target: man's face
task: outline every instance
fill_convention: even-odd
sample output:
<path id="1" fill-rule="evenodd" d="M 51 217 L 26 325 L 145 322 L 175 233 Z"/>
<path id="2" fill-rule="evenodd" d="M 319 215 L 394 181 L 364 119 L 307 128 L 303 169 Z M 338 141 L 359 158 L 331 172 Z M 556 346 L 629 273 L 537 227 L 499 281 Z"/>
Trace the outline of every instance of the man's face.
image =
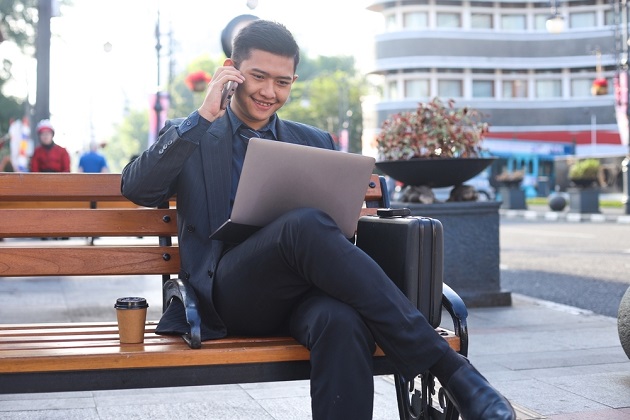
<path id="1" fill-rule="evenodd" d="M 242 121 L 253 129 L 259 129 L 263 127 L 274 113 L 284 105 L 290 94 L 292 84 L 298 78 L 294 73 L 294 61 L 292 57 L 284 57 L 260 50 L 253 50 L 249 58 L 241 63 L 239 69 L 246 79 L 238 87 L 231 102 L 231 108 Z"/>
<path id="2" fill-rule="evenodd" d="M 39 136 L 40 142 L 44 145 L 48 145 L 52 143 L 53 137 L 53 133 L 52 131 L 47 129 L 43 129 L 43 130 L 39 132 Z"/>

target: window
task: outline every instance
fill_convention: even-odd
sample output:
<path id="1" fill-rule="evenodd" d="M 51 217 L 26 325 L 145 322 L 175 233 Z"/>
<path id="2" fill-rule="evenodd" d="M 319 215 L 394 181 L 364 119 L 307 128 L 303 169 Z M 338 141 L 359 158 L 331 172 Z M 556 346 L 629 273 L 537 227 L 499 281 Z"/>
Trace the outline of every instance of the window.
<path id="1" fill-rule="evenodd" d="M 596 15 L 594 11 L 592 12 L 581 12 L 571 13 L 569 16 L 569 25 L 571 29 L 580 28 L 590 28 L 596 26 Z"/>
<path id="2" fill-rule="evenodd" d="M 446 98 L 463 97 L 462 81 L 460 80 L 438 80 L 438 96 Z"/>
<path id="3" fill-rule="evenodd" d="M 535 94 L 536 98 L 543 98 L 541 99 L 550 98 L 558 98 L 562 96 L 562 89 L 561 80 L 557 79 L 550 79 L 548 80 L 537 80 L 535 83 Z"/>
<path id="4" fill-rule="evenodd" d="M 398 26 L 395 14 L 390 14 L 385 16 L 385 27 L 387 31 L 394 31 L 398 30 Z"/>
<path id="5" fill-rule="evenodd" d="M 526 16 L 523 14 L 505 14 L 501 16 L 501 29 L 506 30 L 526 30 Z"/>
<path id="6" fill-rule="evenodd" d="M 428 28 L 428 12 L 408 12 L 403 15 L 403 22 L 404 28 L 409 29 L 421 29 Z"/>
<path id="7" fill-rule="evenodd" d="M 492 14 L 488 13 L 471 13 L 471 28 L 476 29 L 493 29 L 493 18 Z"/>
<path id="8" fill-rule="evenodd" d="M 405 81 L 405 98 L 411 98 L 430 97 L 430 90 L 429 80 L 425 79 L 414 79 Z"/>
<path id="9" fill-rule="evenodd" d="M 491 80 L 472 80 L 472 94 L 473 98 L 494 98 L 494 82 Z"/>
<path id="10" fill-rule="evenodd" d="M 571 80 L 571 97 L 582 97 L 591 96 L 591 92 L 592 78 L 577 78 Z"/>
<path id="11" fill-rule="evenodd" d="M 393 80 L 394 81 L 389 81 L 387 85 L 388 89 L 387 90 L 388 94 L 388 98 L 391 100 L 395 100 L 399 99 L 398 91 L 397 86 L 397 81 Z"/>
<path id="12" fill-rule="evenodd" d="M 509 98 L 507 99 L 518 98 L 527 98 L 528 96 L 527 80 L 507 80 L 502 82 L 503 94 L 503 98 Z"/>
<path id="13" fill-rule="evenodd" d="M 547 12 L 546 14 L 535 14 L 534 17 L 534 30 L 539 31 L 547 31 L 546 25 L 548 20 L 550 16 Z"/>
<path id="14" fill-rule="evenodd" d="M 461 13 L 441 12 L 436 13 L 437 28 L 457 28 L 461 27 Z"/>

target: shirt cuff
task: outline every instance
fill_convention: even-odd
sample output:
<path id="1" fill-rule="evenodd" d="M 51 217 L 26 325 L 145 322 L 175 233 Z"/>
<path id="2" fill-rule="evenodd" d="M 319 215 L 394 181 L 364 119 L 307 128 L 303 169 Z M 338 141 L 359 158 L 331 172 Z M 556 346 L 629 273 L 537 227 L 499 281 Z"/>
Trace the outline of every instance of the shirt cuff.
<path id="1" fill-rule="evenodd" d="M 179 137 L 194 141 L 200 139 L 210 127 L 212 123 L 207 120 L 199 115 L 198 111 L 194 111 L 183 121 L 176 127 Z"/>

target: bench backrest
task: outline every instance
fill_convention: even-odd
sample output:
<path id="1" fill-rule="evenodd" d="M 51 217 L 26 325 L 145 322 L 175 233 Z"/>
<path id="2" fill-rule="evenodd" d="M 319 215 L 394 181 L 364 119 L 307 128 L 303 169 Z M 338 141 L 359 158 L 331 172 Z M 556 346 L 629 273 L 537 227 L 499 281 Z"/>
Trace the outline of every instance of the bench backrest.
<path id="1" fill-rule="evenodd" d="M 5 277 L 119 275 L 161 274 L 165 278 L 178 273 L 180 259 L 177 245 L 171 239 L 177 236 L 177 219 L 174 201 L 159 208 L 137 207 L 120 194 L 120 174 L 103 174 L 0 173 L 0 238 L 109 237 L 156 237 L 155 242 L 138 244 L 131 241 L 118 241 L 112 244 L 89 246 L 79 246 L 61 241 L 38 241 L 26 246 L 8 241 L 0 242 L 0 276 Z M 373 174 L 366 192 L 366 204 L 360 215 L 375 214 L 377 207 L 387 206 L 389 202 L 383 195 L 383 179 Z"/>

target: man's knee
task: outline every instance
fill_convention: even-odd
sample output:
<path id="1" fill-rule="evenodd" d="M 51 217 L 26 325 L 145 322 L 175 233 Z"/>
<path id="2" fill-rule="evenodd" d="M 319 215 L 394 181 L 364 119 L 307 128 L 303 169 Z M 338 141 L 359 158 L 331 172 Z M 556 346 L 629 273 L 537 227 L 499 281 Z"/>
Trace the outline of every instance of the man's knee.
<path id="1" fill-rule="evenodd" d="M 292 329 L 300 330 L 306 342 L 304 344 L 311 349 L 317 346 L 336 347 L 349 350 L 360 348 L 367 349 L 372 354 L 375 349 L 375 343 L 373 335 L 358 312 L 348 305 L 333 298 L 328 297 L 324 299 L 316 298 L 302 303 L 302 307 L 297 310 L 292 321 Z"/>
<path id="2" fill-rule="evenodd" d="M 337 227 L 333 219 L 326 213 L 318 209 L 312 208 L 300 208 L 287 212 L 277 220 L 281 223 L 285 231 L 292 234 L 305 234 L 309 236 L 320 234 L 328 229 L 336 229 Z"/>

